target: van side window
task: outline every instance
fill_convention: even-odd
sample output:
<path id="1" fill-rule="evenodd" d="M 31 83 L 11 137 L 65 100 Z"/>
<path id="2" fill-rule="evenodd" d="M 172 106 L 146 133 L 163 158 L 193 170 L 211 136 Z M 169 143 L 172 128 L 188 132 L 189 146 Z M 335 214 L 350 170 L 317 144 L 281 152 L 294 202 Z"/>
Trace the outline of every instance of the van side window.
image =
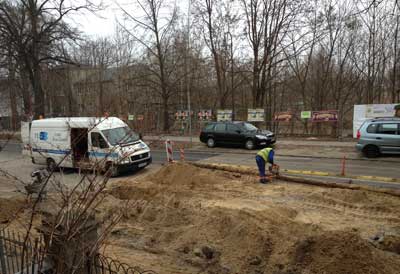
<path id="1" fill-rule="evenodd" d="M 377 129 L 379 124 L 370 124 L 367 129 L 367 132 L 370 133 L 377 133 Z"/>
<path id="2" fill-rule="evenodd" d="M 94 132 L 92 132 L 91 135 L 91 139 L 92 145 L 93 147 L 104 148 L 108 148 L 108 146 L 106 142 L 100 133 Z"/>
<path id="3" fill-rule="evenodd" d="M 377 133 L 381 134 L 385 134 L 396 135 L 398 131 L 398 125 L 396 123 L 390 124 L 386 123 L 384 124 L 380 124 L 378 128 L 378 132 Z"/>

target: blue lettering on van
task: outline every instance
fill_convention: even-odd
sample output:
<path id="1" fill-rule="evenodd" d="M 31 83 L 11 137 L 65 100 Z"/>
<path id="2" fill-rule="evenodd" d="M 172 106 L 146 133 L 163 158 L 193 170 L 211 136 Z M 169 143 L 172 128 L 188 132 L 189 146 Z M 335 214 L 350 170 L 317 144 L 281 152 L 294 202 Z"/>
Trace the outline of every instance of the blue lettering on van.
<path id="1" fill-rule="evenodd" d="M 40 132 L 39 137 L 40 140 L 47 141 L 48 139 L 48 133 L 46 132 Z"/>

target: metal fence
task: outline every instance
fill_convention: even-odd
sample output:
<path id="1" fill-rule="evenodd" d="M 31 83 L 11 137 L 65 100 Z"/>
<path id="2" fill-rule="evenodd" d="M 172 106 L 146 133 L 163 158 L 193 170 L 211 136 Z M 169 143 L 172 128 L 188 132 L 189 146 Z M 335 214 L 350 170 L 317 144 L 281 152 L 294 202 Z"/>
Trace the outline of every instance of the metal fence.
<path id="1" fill-rule="evenodd" d="M 29 274 L 52 273 L 51 268 L 43 264 L 43 259 L 46 255 L 42 248 L 43 244 L 41 238 L 33 239 L 26 239 L 17 233 L 11 232 L 8 230 L 0 230 L 0 274 Z M 98 254 L 92 259 L 87 261 L 87 263 L 79 273 L 88 274 L 156 274 L 156 272 L 142 269 L 138 267 L 133 267 L 102 255 Z M 38 265 L 40 261 L 40 268 Z"/>
<path id="2" fill-rule="evenodd" d="M 99 254 L 95 259 L 94 262 L 89 264 L 90 271 L 88 271 L 88 273 L 93 274 L 155 274 L 157 273 L 152 271 L 146 270 L 142 270 L 141 268 L 137 267 L 133 267 L 128 265 L 104 256 Z"/>
<path id="3" fill-rule="evenodd" d="M 21 235 L 7 230 L 0 230 L 0 268 L 1 274 L 28 273 L 32 273 L 35 267 L 34 263 L 35 259 L 34 257 L 39 253 L 33 251 L 37 249 L 39 239 L 35 240 L 33 245 L 31 240 L 21 237 Z"/>

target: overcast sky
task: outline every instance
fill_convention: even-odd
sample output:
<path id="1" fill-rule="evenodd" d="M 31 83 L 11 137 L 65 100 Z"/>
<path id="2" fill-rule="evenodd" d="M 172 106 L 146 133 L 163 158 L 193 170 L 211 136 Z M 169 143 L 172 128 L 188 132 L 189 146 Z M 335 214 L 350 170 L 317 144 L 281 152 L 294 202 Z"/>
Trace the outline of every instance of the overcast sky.
<path id="1" fill-rule="evenodd" d="M 97 15 L 90 13 L 85 13 L 84 15 L 74 16 L 74 24 L 78 24 L 79 29 L 88 35 L 93 36 L 105 36 L 112 35 L 115 29 L 116 25 L 116 19 L 122 20 L 123 13 L 119 6 L 123 7 L 126 10 L 136 16 L 140 16 L 140 11 L 135 4 L 136 0 L 102 0 L 105 7 L 102 11 L 98 12 Z M 180 8 L 182 13 L 186 13 L 187 6 L 188 0 L 166 0 L 172 4 L 174 3 Z"/>

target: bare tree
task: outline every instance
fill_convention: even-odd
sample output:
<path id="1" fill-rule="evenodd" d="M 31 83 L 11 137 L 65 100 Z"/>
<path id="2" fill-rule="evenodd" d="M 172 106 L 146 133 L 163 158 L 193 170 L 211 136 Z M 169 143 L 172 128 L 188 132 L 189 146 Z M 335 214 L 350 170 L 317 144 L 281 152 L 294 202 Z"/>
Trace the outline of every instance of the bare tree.
<path id="1" fill-rule="evenodd" d="M 168 55 L 171 49 L 171 39 L 177 19 L 177 9 L 173 7 L 170 14 L 164 17 L 160 14 L 164 11 L 168 10 L 168 3 L 164 0 L 135 0 L 139 8 L 145 15 L 141 18 L 121 7 L 125 15 L 127 20 L 134 23 L 135 27 L 131 29 L 121 24 L 130 36 L 143 46 L 145 54 L 148 54 L 149 65 L 148 69 L 150 74 L 155 77 L 146 79 L 155 87 L 155 91 L 160 95 L 163 117 L 163 128 L 166 132 L 169 128 L 169 101 L 174 91 L 171 88 L 171 81 L 170 76 L 172 71 L 167 68 L 167 63 Z"/>
<path id="2" fill-rule="evenodd" d="M 43 89 L 42 76 L 42 67 L 53 62 L 60 63 L 69 62 L 64 45 L 77 39 L 78 35 L 77 31 L 65 23 L 64 19 L 75 13 L 84 10 L 95 10 L 96 6 L 88 0 L 78 2 L 72 5 L 67 0 L 57 0 L 53 1 L 47 0 L 40 1 L 36 0 L 19 0 L 16 4 L 14 1 L 7 0 L 0 2 L 0 37 L 9 44 L 12 49 L 13 57 L 27 76 L 33 91 L 34 97 L 34 109 L 35 117 L 45 113 L 45 94 Z"/>

